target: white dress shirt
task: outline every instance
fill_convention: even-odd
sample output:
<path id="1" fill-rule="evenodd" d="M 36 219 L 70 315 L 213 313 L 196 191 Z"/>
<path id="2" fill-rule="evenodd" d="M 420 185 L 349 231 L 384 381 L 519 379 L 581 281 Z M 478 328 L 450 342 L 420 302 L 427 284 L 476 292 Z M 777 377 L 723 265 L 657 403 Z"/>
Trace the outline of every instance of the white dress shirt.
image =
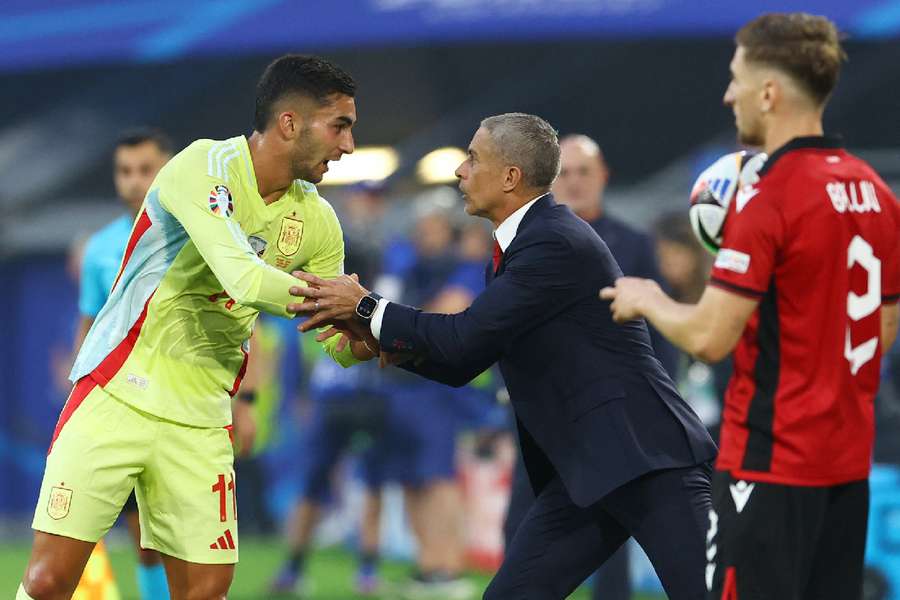
<path id="1" fill-rule="evenodd" d="M 504 253 L 508 247 L 512 242 L 516 235 L 521 222 L 527 212 L 538 200 L 547 195 L 546 192 L 526 203 L 506 218 L 496 229 L 493 233 L 493 237 L 498 243 Z M 380 335 L 383 318 L 386 307 L 390 301 L 383 297 L 378 303 L 371 320 L 370 325 L 371 332 L 376 339 L 380 341 Z"/>

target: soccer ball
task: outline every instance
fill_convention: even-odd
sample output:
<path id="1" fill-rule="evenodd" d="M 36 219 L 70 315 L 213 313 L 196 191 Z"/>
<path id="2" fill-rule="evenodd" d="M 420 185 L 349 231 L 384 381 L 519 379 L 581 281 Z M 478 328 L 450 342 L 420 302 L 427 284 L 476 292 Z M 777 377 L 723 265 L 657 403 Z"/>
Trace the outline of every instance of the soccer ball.
<path id="1" fill-rule="evenodd" d="M 689 217 L 694 234 L 703 247 L 715 256 L 721 246 L 724 224 L 730 202 L 742 186 L 755 184 L 758 180 L 758 172 L 768 157 L 765 153 L 752 154 L 745 151 L 739 151 L 722 156 L 700 174 L 695 182 L 690 195 Z"/>

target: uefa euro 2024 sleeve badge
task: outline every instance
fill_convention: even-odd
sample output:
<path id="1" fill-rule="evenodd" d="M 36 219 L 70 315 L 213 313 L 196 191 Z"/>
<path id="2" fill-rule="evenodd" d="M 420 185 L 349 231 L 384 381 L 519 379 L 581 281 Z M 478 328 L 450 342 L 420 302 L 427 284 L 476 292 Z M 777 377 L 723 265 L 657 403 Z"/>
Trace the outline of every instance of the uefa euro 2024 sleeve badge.
<path id="1" fill-rule="evenodd" d="M 47 513 L 53 519 L 58 520 L 66 517 L 69 513 L 73 494 L 73 490 L 59 486 L 53 486 L 51 489 L 47 507 Z"/>
<path id="2" fill-rule="evenodd" d="M 292 256 L 297 253 L 300 247 L 304 225 L 303 221 L 295 218 L 285 216 L 282 218 L 281 227 L 278 236 L 276 246 L 279 252 L 285 256 Z"/>
<path id="3" fill-rule="evenodd" d="M 209 192 L 209 208 L 213 213 L 227 218 L 233 214 L 234 208 L 232 196 L 228 188 L 223 185 L 217 185 Z"/>

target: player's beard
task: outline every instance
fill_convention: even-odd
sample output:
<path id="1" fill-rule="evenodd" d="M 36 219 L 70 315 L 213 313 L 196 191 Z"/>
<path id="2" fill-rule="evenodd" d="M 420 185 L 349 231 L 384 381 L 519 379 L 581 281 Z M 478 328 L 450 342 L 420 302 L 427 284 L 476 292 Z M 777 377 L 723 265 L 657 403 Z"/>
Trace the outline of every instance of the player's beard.
<path id="1" fill-rule="evenodd" d="M 292 161 L 292 175 L 294 179 L 299 179 L 316 184 L 322 180 L 323 173 L 320 167 L 325 158 L 325 152 L 314 138 L 309 127 L 304 126 L 299 135 L 296 146 L 297 150 Z"/>
<path id="2" fill-rule="evenodd" d="M 765 137 L 761 123 L 757 122 L 753 123 L 748 123 L 743 126 L 738 122 L 737 133 L 738 142 L 743 145 L 754 148 L 762 148 L 765 144 Z"/>

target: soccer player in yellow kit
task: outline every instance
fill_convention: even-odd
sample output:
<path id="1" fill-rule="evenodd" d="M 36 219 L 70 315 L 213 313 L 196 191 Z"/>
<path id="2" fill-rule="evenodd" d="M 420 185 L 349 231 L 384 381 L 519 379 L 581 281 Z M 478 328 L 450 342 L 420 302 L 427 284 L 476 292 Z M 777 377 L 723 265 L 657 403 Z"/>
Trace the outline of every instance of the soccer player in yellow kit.
<path id="1" fill-rule="evenodd" d="M 174 157 L 158 174 L 136 219 L 116 281 L 78 355 L 70 377 L 75 384 L 54 432 L 34 520 L 35 535 L 31 557 L 16 599 L 69 598 L 94 545 L 112 525 L 133 487 L 141 513 L 142 545 L 162 553 L 172 599 L 225 598 L 239 556 L 232 446 L 230 440 L 231 403 L 247 364 L 247 341 L 259 311 L 289 317 L 290 287 L 303 284 L 289 274 L 298 268 L 331 278 L 342 273 L 344 256 L 341 228 L 332 207 L 318 195 L 315 185 L 328 169 L 328 163 L 355 149 L 351 129 L 356 119 L 354 80 L 340 68 L 319 58 L 287 54 L 270 64 L 258 82 L 254 134 L 221 141 L 198 140 Z M 362 340 L 340 346 L 333 337 L 323 344 L 325 351 L 344 367 L 374 356 Z"/>

